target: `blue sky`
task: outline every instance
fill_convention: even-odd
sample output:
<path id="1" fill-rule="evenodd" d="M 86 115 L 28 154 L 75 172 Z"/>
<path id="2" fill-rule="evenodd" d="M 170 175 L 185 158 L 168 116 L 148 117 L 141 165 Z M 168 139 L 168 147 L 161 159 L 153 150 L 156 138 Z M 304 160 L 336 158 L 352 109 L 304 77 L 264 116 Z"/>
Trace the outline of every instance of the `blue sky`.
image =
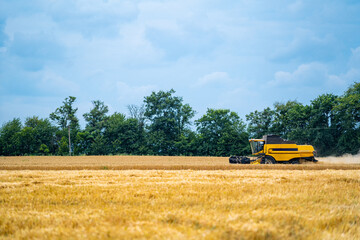
<path id="1" fill-rule="evenodd" d="M 174 89 L 177 95 L 183 97 L 185 103 L 189 103 L 197 112 L 196 119 L 206 112 L 206 108 L 226 108 L 236 112 L 244 119 L 249 112 L 271 106 L 276 102 L 296 100 L 306 104 L 319 95 L 326 93 L 342 94 L 354 81 L 360 81 L 360 1 L 341 0 L 315 1 L 300 0 L 268 1 L 192 0 L 154 1 L 46 0 L 42 1 L 0 0 L 0 124 L 19 116 L 23 120 L 30 116 L 48 117 L 69 95 L 77 97 L 78 117 L 82 119 L 82 114 L 91 110 L 91 100 L 103 100 L 109 107 L 111 112 L 127 113 L 126 105 L 141 104 L 144 97 L 153 91 Z"/>

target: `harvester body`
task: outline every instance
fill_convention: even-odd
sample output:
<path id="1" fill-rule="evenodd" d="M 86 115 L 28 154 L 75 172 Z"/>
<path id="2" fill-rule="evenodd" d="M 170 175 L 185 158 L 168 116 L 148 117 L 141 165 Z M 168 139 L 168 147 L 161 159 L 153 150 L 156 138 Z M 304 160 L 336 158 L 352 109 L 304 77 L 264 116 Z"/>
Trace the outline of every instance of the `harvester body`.
<path id="1" fill-rule="evenodd" d="M 313 146 L 309 145 L 298 145 L 294 142 L 281 139 L 278 135 L 266 135 L 261 139 L 251 139 L 249 140 L 252 152 L 253 158 L 246 157 L 242 156 L 234 156 L 230 157 L 229 161 L 230 163 L 253 164 L 265 164 L 286 163 L 290 163 L 294 164 L 301 163 L 307 161 L 317 162 L 314 157 L 315 153 Z"/>

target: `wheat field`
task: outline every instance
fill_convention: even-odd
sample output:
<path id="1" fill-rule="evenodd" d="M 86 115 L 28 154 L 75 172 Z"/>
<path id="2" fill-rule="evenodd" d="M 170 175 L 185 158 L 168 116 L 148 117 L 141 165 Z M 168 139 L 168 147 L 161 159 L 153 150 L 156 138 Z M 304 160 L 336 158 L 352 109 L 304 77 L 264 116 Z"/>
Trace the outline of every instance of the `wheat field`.
<path id="1" fill-rule="evenodd" d="M 313 167 L 294 169 L 287 169 L 290 165 L 283 165 L 282 169 L 268 169 L 263 166 L 247 169 L 216 168 L 227 165 L 225 158 L 143 157 L 133 157 L 143 162 L 133 163 L 128 156 L 114 157 L 0 157 L 0 200 L 0 239 L 360 239 L 360 172 L 357 164 L 334 164 L 324 163 L 304 165 Z M 191 166 L 186 170 L 155 170 L 162 166 L 177 166 Z M 70 166 L 85 166 L 87 170 L 59 170 Z M 53 164 L 57 170 L 28 170 L 32 167 L 46 169 Z M 137 170 L 139 166 L 147 167 L 156 166 L 150 170 Z M 111 170 L 111 168 L 126 166 L 128 170 Z M 194 171 L 201 163 L 212 169 L 200 168 Z M 5 167 L 16 167 L 21 170 L 4 170 Z M 341 168 L 341 166 L 353 166 L 350 168 Z M 323 168 L 318 166 L 337 166 Z M 97 170 L 89 170 L 90 166 Z"/>
<path id="2" fill-rule="evenodd" d="M 301 239 L 360 239 L 360 175 L 358 170 L 268 170 L 264 171 L 242 170 L 215 170 L 209 171 L 179 170 L 175 171 L 163 170 L 92 170 L 58 171 L 31 171 L 27 170 L 13 171 L 2 170 L 0 174 L 0 239 L 33 239 L 38 238 L 75 239 L 111 239 L 115 238 L 128 239 Z"/>
<path id="3" fill-rule="evenodd" d="M 3 157 L 0 157 L 0 170 L 102 170 L 106 169 L 113 170 L 132 170 L 136 169 L 143 170 L 218 170 L 245 169 L 278 169 L 282 170 L 286 169 L 297 170 L 322 170 L 327 169 L 360 170 L 360 156 L 349 157 L 349 156 L 333 158 L 320 158 L 317 164 L 311 162 L 303 164 L 295 164 L 257 165 L 235 164 L 229 164 L 229 157 L 187 157 L 165 156 L 70 156 L 29 156 Z"/>

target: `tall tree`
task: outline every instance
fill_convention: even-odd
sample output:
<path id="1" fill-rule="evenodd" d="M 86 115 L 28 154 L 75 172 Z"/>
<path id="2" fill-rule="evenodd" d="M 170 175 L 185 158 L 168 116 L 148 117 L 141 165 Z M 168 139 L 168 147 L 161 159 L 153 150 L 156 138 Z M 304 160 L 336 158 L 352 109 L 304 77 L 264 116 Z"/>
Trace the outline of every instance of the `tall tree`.
<path id="1" fill-rule="evenodd" d="M 307 131 L 309 134 L 309 140 L 311 144 L 315 147 L 319 155 L 324 156 L 330 155 L 336 152 L 334 146 L 336 146 L 336 140 L 339 134 L 336 128 L 335 118 L 333 109 L 337 105 L 338 97 L 332 94 L 323 94 L 312 100 L 310 106 L 311 110 L 309 124 Z"/>
<path id="2" fill-rule="evenodd" d="M 215 156 L 243 155 L 249 153 L 248 134 L 245 130 L 245 125 L 238 115 L 238 114 L 227 109 L 208 109 L 206 114 L 201 117 L 200 119 L 195 121 L 198 131 L 200 135 L 200 140 L 202 143 L 199 150 L 202 155 Z"/>
<path id="3" fill-rule="evenodd" d="M 246 115 L 246 119 L 249 123 L 248 124 L 248 132 L 250 133 L 250 137 L 258 139 L 263 137 L 264 135 L 271 134 L 272 132 L 272 126 L 274 119 L 275 112 L 268 107 L 269 108 L 266 108 L 262 111 L 256 111 L 249 113 L 251 114 Z"/>
<path id="4" fill-rule="evenodd" d="M 47 119 L 42 119 L 36 116 L 32 116 L 34 117 L 28 117 L 25 122 L 25 128 L 30 128 L 32 132 L 33 141 L 29 142 L 29 145 L 31 145 L 31 149 L 33 149 L 31 153 L 34 154 L 42 154 L 55 153 L 55 134 L 57 130 L 57 128 L 51 124 L 51 122 Z"/>
<path id="5" fill-rule="evenodd" d="M 84 118 L 86 122 L 86 126 L 84 131 L 78 133 L 77 139 L 79 139 L 79 148 L 81 148 L 81 152 L 93 155 L 106 154 L 106 149 L 104 148 L 105 144 L 104 134 L 105 124 L 107 119 L 108 107 L 101 100 L 92 101 L 94 107 L 87 113 L 83 114 Z"/>
<path id="6" fill-rule="evenodd" d="M 275 116 L 272 131 L 273 132 L 281 136 L 286 139 L 297 141 L 300 143 L 304 143 L 308 142 L 308 133 L 305 131 L 308 127 L 310 116 L 310 107 L 302 104 L 296 101 L 289 101 L 285 103 L 274 103 L 275 111 Z"/>
<path id="7" fill-rule="evenodd" d="M 71 155 L 71 130 L 73 130 L 73 136 L 76 136 L 76 134 L 79 129 L 79 121 L 75 114 L 76 114 L 78 108 L 74 108 L 73 105 L 76 99 L 76 97 L 70 96 L 64 100 L 62 106 L 58 108 L 54 112 L 50 114 L 50 119 L 57 122 L 61 129 L 64 131 L 68 130 L 68 137 L 69 155 Z"/>
<path id="8" fill-rule="evenodd" d="M 17 145 L 19 146 L 19 150 L 18 154 L 22 155 L 33 154 L 36 152 L 36 144 L 34 144 L 36 140 L 34 136 L 34 129 L 30 127 L 25 127 L 21 129 L 21 131 L 16 134 Z"/>
<path id="9" fill-rule="evenodd" d="M 144 104 L 140 105 L 140 106 L 132 104 L 127 106 L 130 116 L 130 118 L 136 119 L 139 123 L 140 128 L 141 127 L 144 127 L 146 118 L 145 115 L 145 108 Z"/>
<path id="10" fill-rule="evenodd" d="M 139 124 L 138 120 L 131 118 L 127 119 L 124 114 L 119 113 L 115 113 L 110 116 L 106 122 L 105 126 L 104 137 L 106 143 L 103 149 L 107 149 L 107 152 L 113 154 L 144 154 L 146 153 L 144 136 Z"/>
<path id="11" fill-rule="evenodd" d="M 13 120 L 8 122 L 4 124 L 3 125 L 0 130 L 0 151 L 1 151 L 0 155 L 4 155 L 8 156 L 13 155 L 20 155 L 21 153 L 21 148 L 19 142 L 19 138 L 22 127 L 22 126 L 21 122 L 19 118 L 14 118 Z"/>
<path id="12" fill-rule="evenodd" d="M 190 124 L 191 119 L 195 114 L 194 110 L 190 106 L 189 104 L 183 104 L 183 98 L 172 95 L 176 92 L 172 89 L 166 92 L 164 91 L 154 92 L 149 96 L 145 97 L 144 101 L 145 105 L 145 117 L 149 120 L 150 124 L 148 127 L 149 134 L 150 146 L 154 154 L 167 155 L 174 155 L 178 154 L 178 149 L 175 148 L 176 142 L 180 141 L 182 135 Z"/>
<path id="13" fill-rule="evenodd" d="M 105 119 L 106 119 L 106 115 L 108 112 L 108 106 L 105 105 L 104 102 L 103 102 L 99 100 L 94 100 L 96 101 L 92 101 L 93 105 L 93 107 L 90 111 L 89 113 L 82 114 L 85 120 L 87 123 L 86 128 L 92 131 L 96 129 L 101 130 L 103 124 Z"/>
<path id="14" fill-rule="evenodd" d="M 354 154 L 358 153 L 360 149 L 360 82 L 356 82 L 351 86 L 350 86 L 343 96 L 338 99 L 339 103 L 338 105 L 334 107 L 334 112 L 337 123 L 337 127 L 341 134 L 338 139 L 337 148 L 337 154 L 349 153 Z"/>

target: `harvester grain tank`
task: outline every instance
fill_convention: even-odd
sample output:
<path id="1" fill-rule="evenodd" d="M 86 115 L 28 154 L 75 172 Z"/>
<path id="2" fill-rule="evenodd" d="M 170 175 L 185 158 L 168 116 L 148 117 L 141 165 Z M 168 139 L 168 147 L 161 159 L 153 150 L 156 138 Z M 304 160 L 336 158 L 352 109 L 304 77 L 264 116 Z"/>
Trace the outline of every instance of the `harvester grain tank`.
<path id="1" fill-rule="evenodd" d="M 252 152 L 253 157 L 251 158 L 244 156 L 231 156 L 228 162 L 235 164 L 268 164 L 285 163 L 298 164 L 307 161 L 314 162 L 318 162 L 315 158 L 315 151 L 312 145 L 298 145 L 294 142 L 285 140 L 276 135 L 266 135 L 261 139 L 251 139 L 249 140 Z"/>

